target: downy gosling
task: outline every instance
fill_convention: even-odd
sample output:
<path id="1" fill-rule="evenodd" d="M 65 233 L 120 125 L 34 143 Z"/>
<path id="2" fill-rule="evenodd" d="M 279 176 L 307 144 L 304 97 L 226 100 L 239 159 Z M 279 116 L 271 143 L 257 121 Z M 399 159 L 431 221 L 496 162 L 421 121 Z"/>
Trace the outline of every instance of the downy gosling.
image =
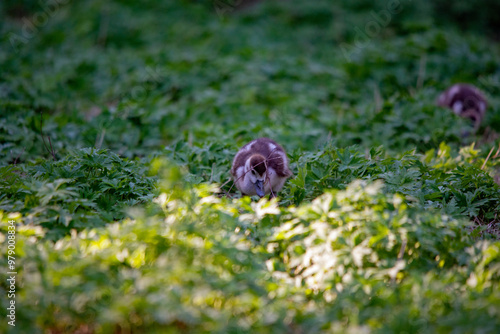
<path id="1" fill-rule="evenodd" d="M 454 113 L 465 118 L 469 118 L 472 122 L 474 127 L 474 131 L 478 130 L 486 112 L 487 105 L 487 101 L 483 94 L 474 86 L 467 84 L 455 84 L 442 93 L 437 100 L 437 104 L 442 107 L 447 107 L 453 110 Z"/>
<path id="2" fill-rule="evenodd" d="M 231 173 L 236 186 L 240 190 L 242 194 L 250 196 L 257 195 L 260 197 L 270 194 L 270 198 L 275 197 L 278 192 L 282 189 L 286 180 L 293 175 L 289 168 L 289 164 L 288 159 L 284 150 L 279 144 L 272 140 L 267 138 L 260 138 L 250 142 L 242 147 L 238 152 L 235 157 L 232 164 Z"/>

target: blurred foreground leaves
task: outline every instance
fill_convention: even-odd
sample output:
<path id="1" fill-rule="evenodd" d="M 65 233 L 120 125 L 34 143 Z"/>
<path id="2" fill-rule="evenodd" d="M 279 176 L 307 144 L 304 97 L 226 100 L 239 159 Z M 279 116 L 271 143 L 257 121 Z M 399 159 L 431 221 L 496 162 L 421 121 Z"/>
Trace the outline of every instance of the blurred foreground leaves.
<path id="1" fill-rule="evenodd" d="M 500 325 L 500 295 L 497 288 L 500 278 L 500 242 L 473 239 L 466 230 L 466 223 L 441 214 L 435 210 L 422 211 L 406 205 L 404 195 L 390 194 L 381 182 L 354 181 L 344 191 L 329 191 L 311 202 L 295 207 L 279 207 L 275 201 L 219 198 L 212 193 L 218 190 L 205 184 L 194 187 L 182 185 L 181 174 L 173 167 L 160 167 L 162 193 L 149 208 L 133 211 L 133 218 L 101 228 L 76 232 L 55 242 L 39 239 L 45 233 L 29 225 L 19 225 L 17 239 L 19 289 L 17 298 L 18 330 L 33 333 L 45 329 L 52 331 L 73 332 L 85 327 L 94 332 L 129 331 L 200 333 L 227 332 L 269 333 L 346 331 L 352 330 L 436 332 L 460 329 L 463 333 L 477 330 L 492 331 Z M 1 252 L 5 253 L 7 244 L 2 241 Z M 0 238 L 5 241 L 5 229 Z"/>

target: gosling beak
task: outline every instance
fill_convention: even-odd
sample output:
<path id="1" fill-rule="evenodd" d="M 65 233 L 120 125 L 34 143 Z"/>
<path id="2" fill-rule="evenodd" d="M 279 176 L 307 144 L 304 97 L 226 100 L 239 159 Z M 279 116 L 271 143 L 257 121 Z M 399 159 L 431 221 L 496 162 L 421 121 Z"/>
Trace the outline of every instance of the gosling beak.
<path id="1" fill-rule="evenodd" d="M 264 190 L 263 181 L 259 180 L 257 180 L 255 184 L 256 192 L 259 197 L 263 197 L 265 194 Z"/>

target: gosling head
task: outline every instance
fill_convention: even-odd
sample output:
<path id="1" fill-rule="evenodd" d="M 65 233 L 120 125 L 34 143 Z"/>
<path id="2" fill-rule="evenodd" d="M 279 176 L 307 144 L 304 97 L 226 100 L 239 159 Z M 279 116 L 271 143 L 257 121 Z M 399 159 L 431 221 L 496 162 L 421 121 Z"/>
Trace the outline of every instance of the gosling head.
<path id="1" fill-rule="evenodd" d="M 256 194 L 260 197 L 263 197 L 265 194 L 264 185 L 266 181 L 266 174 L 267 170 L 266 159 L 263 155 L 259 154 L 254 154 L 248 158 L 245 164 L 245 174 L 246 172 L 250 181 L 254 186 Z"/>

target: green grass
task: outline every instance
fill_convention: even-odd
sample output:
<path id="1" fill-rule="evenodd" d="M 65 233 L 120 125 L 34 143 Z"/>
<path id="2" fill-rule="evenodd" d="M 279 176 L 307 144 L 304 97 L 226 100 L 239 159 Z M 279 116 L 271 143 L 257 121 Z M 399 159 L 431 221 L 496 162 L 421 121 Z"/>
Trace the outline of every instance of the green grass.
<path id="1" fill-rule="evenodd" d="M 0 230 L 1 256 L 8 255 L 9 219 L 16 222 L 15 268 L 17 272 L 16 328 L 0 321 L 0 332 L 25 333 L 273 333 L 370 332 L 447 333 L 496 332 L 500 326 L 500 217 L 500 140 L 500 55 L 496 2 L 484 0 L 477 6 L 441 1 L 425 3 L 401 1 L 396 11 L 387 1 L 263 1 L 250 7 L 222 1 L 93 1 L 60 3 L 47 13 L 43 2 L 7 0 L 0 5 Z M 232 159 L 241 145 L 260 136 L 272 137 L 286 149 L 294 175 L 274 201 L 241 198 L 228 178 Z M 440 92 L 455 82 L 470 82 L 483 90 L 490 104 L 485 120 L 475 135 L 470 124 L 434 103 Z M 367 30 L 377 17 L 389 20 L 379 30 Z M 2 278 L 0 293 L 7 297 L 8 283 Z M 0 300 L 4 321 L 9 299 Z"/>

